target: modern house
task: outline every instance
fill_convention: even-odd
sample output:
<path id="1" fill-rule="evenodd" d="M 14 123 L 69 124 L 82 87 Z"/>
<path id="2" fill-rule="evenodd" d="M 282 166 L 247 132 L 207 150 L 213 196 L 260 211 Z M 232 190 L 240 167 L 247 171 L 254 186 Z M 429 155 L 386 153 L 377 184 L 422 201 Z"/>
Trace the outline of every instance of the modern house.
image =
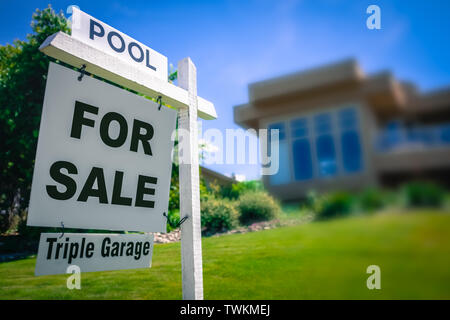
<path id="1" fill-rule="evenodd" d="M 450 88 L 426 94 L 420 94 L 413 84 L 398 81 L 388 71 L 366 76 L 355 60 L 347 60 L 339 63 L 264 81 L 249 84 L 249 103 L 234 107 L 234 118 L 236 123 L 245 128 L 262 129 L 279 129 L 279 169 L 277 174 L 263 177 L 264 184 L 271 193 L 283 200 L 292 200 L 304 197 L 308 191 L 359 190 L 368 186 L 385 185 L 395 185 L 410 179 L 432 179 L 446 185 L 450 185 Z"/>

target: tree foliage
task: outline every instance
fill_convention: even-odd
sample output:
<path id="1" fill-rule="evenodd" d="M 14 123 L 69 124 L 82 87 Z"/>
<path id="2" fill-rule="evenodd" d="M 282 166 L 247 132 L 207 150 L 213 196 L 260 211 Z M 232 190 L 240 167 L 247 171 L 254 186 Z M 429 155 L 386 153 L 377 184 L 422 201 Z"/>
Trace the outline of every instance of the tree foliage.
<path id="1" fill-rule="evenodd" d="M 0 233 L 6 231 L 10 226 L 15 217 L 28 207 L 40 122 L 49 62 L 54 60 L 39 51 L 39 47 L 47 37 L 59 31 L 69 33 L 70 29 L 67 20 L 62 12 L 56 13 L 50 6 L 42 10 L 37 9 L 33 15 L 31 25 L 32 33 L 28 34 L 25 40 L 16 40 L 11 44 L 0 46 L 0 184 Z M 173 164 L 168 215 L 173 226 L 179 221 L 179 196 L 178 165 Z M 177 77 L 177 72 L 172 65 L 168 81 L 173 82 Z M 205 194 L 206 190 L 205 184 L 201 180 L 201 193 Z"/>
<path id="2" fill-rule="evenodd" d="M 16 210 L 28 205 L 35 154 L 43 101 L 48 65 L 51 59 L 39 51 L 39 47 L 47 37 L 59 31 L 68 33 L 69 29 L 68 23 L 62 12 L 57 14 L 50 6 L 43 10 L 38 10 L 33 14 L 31 23 L 32 33 L 27 35 L 26 40 L 16 40 L 11 44 L 0 46 L 0 183 L 0 209 L 2 213 L 10 215 Z"/>

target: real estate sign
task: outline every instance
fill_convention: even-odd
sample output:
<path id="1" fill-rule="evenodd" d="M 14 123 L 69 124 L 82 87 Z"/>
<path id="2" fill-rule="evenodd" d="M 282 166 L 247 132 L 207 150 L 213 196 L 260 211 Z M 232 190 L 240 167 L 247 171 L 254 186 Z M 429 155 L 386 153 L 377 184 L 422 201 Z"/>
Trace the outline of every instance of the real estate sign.
<path id="1" fill-rule="evenodd" d="M 166 232 L 166 218 L 164 214 L 168 208 L 173 143 L 170 139 L 175 128 L 177 112 L 168 108 L 158 108 L 158 104 L 150 100 L 125 90 L 88 76 L 79 79 L 79 73 L 57 64 L 50 63 L 42 115 L 29 208 L 28 225 L 58 227 L 62 226 L 73 228 L 119 230 L 154 232 Z"/>
<path id="2" fill-rule="evenodd" d="M 153 234 L 147 234 L 65 234 L 61 237 L 55 233 L 42 233 L 39 245 L 35 271 L 35 275 L 63 274 L 67 272 L 67 268 L 74 265 L 80 268 L 80 272 L 86 272 L 127 269 L 142 268 L 150 268 L 153 249 Z"/>

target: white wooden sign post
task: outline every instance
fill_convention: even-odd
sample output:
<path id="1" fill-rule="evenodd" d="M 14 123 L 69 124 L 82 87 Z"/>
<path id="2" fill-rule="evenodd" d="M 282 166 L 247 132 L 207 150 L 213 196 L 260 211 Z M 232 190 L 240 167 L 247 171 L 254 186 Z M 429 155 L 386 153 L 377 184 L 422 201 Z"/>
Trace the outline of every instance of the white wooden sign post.
<path id="1" fill-rule="evenodd" d="M 185 58 L 178 63 L 178 78 L 179 86 L 188 91 L 188 98 L 189 104 L 187 108 L 180 109 L 178 118 L 179 130 L 183 130 L 189 137 L 183 136 L 181 148 L 185 161 L 180 161 L 179 169 L 180 201 L 180 220 L 187 216 L 188 218 L 181 226 L 182 281 L 183 289 L 183 299 L 192 300 L 196 300 L 203 299 L 202 251 L 201 244 L 200 198 L 199 189 L 199 179 L 197 115 L 197 85 L 196 68 L 190 58 Z"/>
<path id="2" fill-rule="evenodd" d="M 201 237 L 199 180 L 197 116 L 207 120 L 218 118 L 213 104 L 197 95 L 197 88 L 196 69 L 190 58 L 185 58 L 178 63 L 178 87 L 170 83 L 166 80 L 167 64 L 167 58 L 128 36 L 74 7 L 72 19 L 72 36 L 59 32 L 46 39 L 40 48 L 42 52 L 58 60 L 91 73 L 120 85 L 155 98 L 160 97 L 162 102 L 178 110 L 179 130 L 183 130 L 188 136 L 179 141 L 179 147 L 185 155 L 179 167 L 180 185 L 180 219 L 187 217 L 181 227 L 183 299 L 203 299 L 202 258 Z"/>

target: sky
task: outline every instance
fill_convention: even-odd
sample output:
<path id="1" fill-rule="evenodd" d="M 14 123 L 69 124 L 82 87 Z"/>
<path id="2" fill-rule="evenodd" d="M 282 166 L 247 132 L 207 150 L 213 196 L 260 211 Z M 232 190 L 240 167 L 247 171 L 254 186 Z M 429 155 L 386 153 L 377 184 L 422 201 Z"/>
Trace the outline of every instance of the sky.
<path id="1" fill-rule="evenodd" d="M 318 0 L 196 1 L 113 1 L 12 1 L 0 0 L 0 45 L 11 43 L 15 39 L 24 39 L 27 33 L 31 32 L 30 23 L 32 14 L 36 8 L 45 8 L 50 3 L 55 10 L 66 12 L 67 6 L 76 5 L 83 11 L 121 31 L 168 57 L 169 62 L 176 66 L 178 61 L 187 56 L 191 57 L 197 68 L 199 96 L 213 102 L 218 114 L 218 120 L 202 121 L 203 130 L 217 128 L 222 131 L 239 128 L 233 121 L 233 106 L 248 102 L 248 84 L 253 82 L 350 58 L 356 58 L 363 69 L 368 74 L 389 69 L 399 80 L 413 81 L 421 91 L 425 92 L 450 85 L 450 1 L 410 1 Z M 248 179 L 259 178 L 259 165 L 225 165 L 207 165 L 212 169 L 227 175 L 244 175 Z M 366 27 L 367 7 L 373 3 L 381 8 L 381 30 L 370 30 Z"/>

